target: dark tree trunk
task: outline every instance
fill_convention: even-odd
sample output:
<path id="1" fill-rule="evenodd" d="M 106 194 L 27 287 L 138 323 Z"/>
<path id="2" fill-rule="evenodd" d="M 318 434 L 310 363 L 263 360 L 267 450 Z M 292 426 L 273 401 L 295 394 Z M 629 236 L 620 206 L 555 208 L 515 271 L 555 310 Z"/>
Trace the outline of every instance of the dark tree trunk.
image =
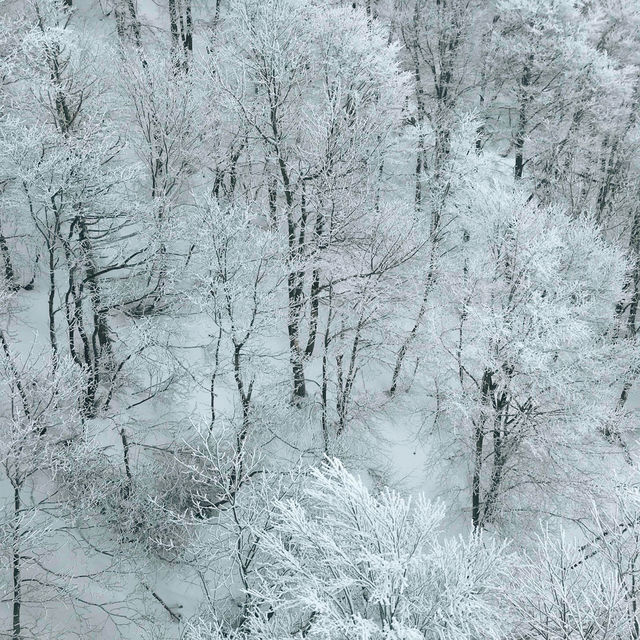
<path id="1" fill-rule="evenodd" d="M 300 252 L 304 242 L 304 228 L 305 220 L 295 223 L 293 207 L 294 202 L 289 175 L 284 159 L 278 153 L 278 164 L 283 181 L 285 201 L 287 206 L 287 225 L 289 256 L 292 268 L 288 276 L 288 322 L 287 326 L 289 341 L 290 361 L 293 378 L 293 400 L 306 397 L 306 389 L 303 358 L 299 334 L 300 330 L 302 298 L 302 281 L 304 273 L 292 267 L 300 257 Z M 272 116 L 272 123 L 276 136 L 278 132 L 273 113 Z"/>
<path id="2" fill-rule="evenodd" d="M 479 417 L 474 429 L 474 457 L 471 498 L 472 518 L 472 524 L 475 531 L 479 531 L 483 528 L 482 507 L 482 500 L 481 496 L 482 486 L 481 482 L 483 461 L 484 436 L 485 434 L 484 430 L 486 419 L 485 410 L 489 403 L 489 395 L 492 389 L 492 372 L 486 369 L 482 377 L 481 389 L 481 395 L 482 415 Z"/>
<path id="3" fill-rule="evenodd" d="M 241 402 L 242 414 L 242 426 L 238 441 L 240 451 L 248 434 L 250 423 L 250 416 L 251 400 L 253 384 L 249 384 L 248 389 L 246 388 L 242 374 L 242 367 L 241 362 L 243 343 L 234 343 L 234 350 L 233 362 L 234 372 L 234 377 L 239 397 Z"/>
<path id="4" fill-rule="evenodd" d="M 638 307 L 640 300 L 640 206 L 636 208 L 634 216 L 630 240 L 630 250 L 633 260 L 633 270 L 630 284 L 632 288 L 628 319 L 627 323 L 629 336 L 635 336 L 637 330 L 636 325 Z"/>
<path id="5" fill-rule="evenodd" d="M 178 0 L 168 0 L 168 5 L 170 24 L 171 43 L 172 55 L 176 57 L 179 53 L 179 37 L 178 14 L 178 10 L 176 4 Z"/>
<path id="6" fill-rule="evenodd" d="M 169 12 L 171 40 L 171 51 L 175 70 L 187 72 L 189 68 L 189 63 L 193 48 L 193 26 L 191 0 L 169 0 L 168 4 Z"/>
<path id="7" fill-rule="evenodd" d="M 312 273 L 312 281 L 310 295 L 310 309 L 309 332 L 307 344 L 305 350 L 305 357 L 310 358 L 314 353 L 317 336 L 318 319 L 319 309 L 320 275 L 319 269 L 315 268 Z"/>
<path id="8" fill-rule="evenodd" d="M 55 317 L 55 293 L 56 289 L 55 278 L 56 263 L 55 254 L 55 247 L 52 240 L 48 238 L 47 242 L 48 256 L 48 270 L 49 280 L 48 303 L 48 324 L 50 344 L 52 352 L 52 359 L 54 372 L 57 368 L 58 360 L 58 348 L 56 332 Z"/>
<path id="9" fill-rule="evenodd" d="M 423 184 L 425 168 L 426 142 L 424 131 L 425 107 L 424 88 L 423 88 L 418 54 L 419 48 L 419 43 L 417 37 L 418 22 L 417 4 L 414 18 L 414 29 L 416 29 L 416 35 L 412 50 L 412 54 L 414 70 L 414 79 L 416 95 L 416 122 L 418 129 L 418 146 L 416 155 L 415 178 L 415 193 L 414 198 L 416 215 L 420 216 L 422 212 L 424 194 Z"/>
<path id="10" fill-rule="evenodd" d="M 361 331 L 364 324 L 364 312 L 362 312 L 358 320 L 352 345 L 349 356 L 349 361 L 346 376 L 342 369 L 343 355 L 336 356 L 338 385 L 337 386 L 337 397 L 336 404 L 338 420 L 336 433 L 340 435 L 346 427 L 351 396 L 354 382 L 359 370 L 356 365 L 359 349 Z"/>
<path id="11" fill-rule="evenodd" d="M 290 269 L 287 280 L 288 307 L 287 328 L 289 343 L 289 356 L 293 382 L 293 401 L 296 402 L 307 395 L 304 368 L 304 350 L 300 342 L 300 330 L 302 315 L 305 270 L 300 267 L 303 256 L 306 238 L 307 215 L 304 191 L 302 195 L 300 215 L 298 219 L 295 211 L 293 186 L 287 165 L 280 146 L 281 142 L 279 123 L 279 96 L 273 87 L 269 85 L 268 90 L 270 105 L 270 125 L 272 137 L 273 152 L 281 178 L 286 208 L 287 238 L 288 250 L 287 256 Z"/>
<path id="12" fill-rule="evenodd" d="M 268 198 L 270 221 L 271 226 L 275 229 L 277 226 L 277 181 L 275 177 L 273 177 L 269 179 L 268 190 Z"/>
<path id="13" fill-rule="evenodd" d="M 96 362 L 104 355 L 108 357 L 111 353 L 111 337 L 106 312 L 103 308 L 98 272 L 98 268 L 94 259 L 94 254 L 86 219 L 80 218 L 78 222 L 79 234 L 79 240 L 83 257 L 85 272 L 83 283 L 86 283 L 92 308 L 94 329 L 92 339 L 94 358 Z"/>
<path id="14" fill-rule="evenodd" d="M 482 519 L 483 524 L 489 522 L 494 513 L 502 481 L 504 467 L 506 460 L 506 440 L 507 434 L 505 429 L 507 420 L 507 415 L 508 401 L 506 393 L 501 393 L 496 401 L 493 432 L 493 455 L 491 476 L 489 486 L 484 499 L 484 511 Z"/>
<path id="15" fill-rule="evenodd" d="M 515 156 L 514 175 L 516 180 L 521 179 L 523 174 L 524 160 L 524 143 L 526 135 L 527 119 L 528 89 L 530 82 L 530 63 L 533 61 L 530 55 L 528 64 L 524 66 L 520 84 L 520 99 L 518 119 L 518 126 L 515 137 L 515 147 L 516 151 Z"/>
<path id="16" fill-rule="evenodd" d="M 14 523 L 12 557 L 12 583 L 13 588 L 12 601 L 12 640 L 22 640 L 21 627 L 22 582 L 21 573 L 21 558 L 20 539 L 22 535 L 18 519 L 22 508 L 20 492 L 20 482 L 14 479 Z"/>
<path id="17" fill-rule="evenodd" d="M 486 128 L 485 99 L 485 95 L 487 87 L 487 81 L 488 53 L 493 34 L 493 27 L 499 19 L 496 14 L 492 21 L 492 26 L 489 31 L 484 34 L 482 38 L 481 56 L 483 61 L 481 69 L 479 87 L 479 107 L 481 122 L 476 131 L 476 139 L 475 146 L 477 154 L 481 152 L 485 143 Z"/>
<path id="18" fill-rule="evenodd" d="M 98 386 L 97 355 L 92 348 L 92 344 L 85 326 L 83 305 L 84 299 L 82 282 L 77 282 L 78 259 L 72 252 L 70 244 L 71 237 L 62 241 L 67 262 L 68 278 L 68 289 L 65 296 L 65 314 L 67 319 L 69 343 L 71 354 L 74 360 L 87 376 L 87 382 L 83 404 L 83 412 L 88 417 L 92 417 L 95 412 L 95 398 Z M 82 356 L 78 350 L 75 339 L 76 331 L 80 339 L 82 347 Z"/>
<path id="19" fill-rule="evenodd" d="M 4 272 L 8 287 L 12 291 L 17 291 L 20 287 L 16 282 L 13 264 L 6 239 L 2 232 L 0 232 L 0 253 L 1 253 L 4 266 Z"/>
<path id="20" fill-rule="evenodd" d="M 481 516 L 481 480 L 484 434 L 484 426 L 480 420 L 475 427 L 474 436 L 474 462 L 472 484 L 472 523 L 474 531 L 479 531 L 482 525 Z"/>
<path id="21" fill-rule="evenodd" d="M 329 454 L 328 411 L 328 356 L 331 339 L 330 329 L 332 318 L 332 288 L 330 283 L 328 294 L 328 311 L 327 322 L 324 335 L 323 345 L 322 368 L 321 402 L 322 408 L 322 430 L 325 456 Z"/>
<path id="22" fill-rule="evenodd" d="M 183 43 L 184 49 L 187 56 L 191 55 L 193 51 L 193 24 L 191 0 L 185 0 L 186 5 L 185 8 L 185 25 Z"/>

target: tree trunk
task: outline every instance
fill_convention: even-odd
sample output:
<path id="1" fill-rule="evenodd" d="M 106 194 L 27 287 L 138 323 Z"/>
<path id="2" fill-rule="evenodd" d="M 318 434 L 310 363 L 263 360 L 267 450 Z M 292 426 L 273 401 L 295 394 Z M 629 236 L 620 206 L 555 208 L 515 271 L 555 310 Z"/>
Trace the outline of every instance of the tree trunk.
<path id="1" fill-rule="evenodd" d="M 175 71 L 182 71 L 187 72 L 189 68 L 189 60 L 191 56 L 193 48 L 193 32 L 191 0 L 169 0 L 168 5 L 170 22 L 171 44 L 171 52 Z"/>
<path id="2" fill-rule="evenodd" d="M 398 352 L 392 376 L 391 385 L 389 391 L 390 396 L 395 395 L 399 378 L 404 361 L 410 347 L 417 334 L 419 328 L 426 312 L 428 299 L 435 282 L 436 253 L 437 249 L 436 239 L 432 237 L 432 243 L 429 260 L 429 267 L 425 283 L 421 304 L 415 321 L 411 330 L 405 339 Z"/>
<path id="3" fill-rule="evenodd" d="M 515 150 L 516 148 L 515 158 L 514 175 L 516 180 L 521 179 L 523 174 L 524 158 L 524 143 L 526 135 L 527 119 L 527 104 L 529 99 L 527 94 L 527 90 L 530 82 L 530 64 L 533 60 L 533 56 L 529 56 L 529 63 L 525 65 L 521 78 L 520 87 L 520 100 L 519 109 L 518 126 L 515 137 Z"/>
<path id="4" fill-rule="evenodd" d="M 482 421 L 479 421 L 474 430 L 474 462 L 472 484 L 472 497 L 471 501 L 472 507 L 472 523 L 474 531 L 478 531 L 482 529 L 481 512 L 481 477 L 483 457 L 484 427 Z"/>
<path id="5" fill-rule="evenodd" d="M 487 117 L 485 113 L 485 95 L 487 87 L 487 78 L 488 56 L 489 47 L 493 36 L 493 26 L 498 20 L 497 14 L 492 21 L 492 27 L 482 37 L 480 54 L 483 60 L 480 73 L 479 92 L 479 107 L 481 122 L 476 130 L 476 137 L 475 146 L 477 154 L 481 152 L 485 144 L 486 124 Z"/>
<path id="6" fill-rule="evenodd" d="M 638 206 L 635 212 L 632 227 L 630 241 L 630 251 L 633 261 L 633 269 L 630 284 L 632 288 L 628 319 L 627 322 L 628 332 L 631 337 L 635 336 L 637 331 L 636 324 L 638 305 L 640 301 L 640 206 Z"/>
<path id="7" fill-rule="evenodd" d="M 484 427 L 486 420 L 486 408 L 489 402 L 489 396 L 492 386 L 492 374 L 490 370 L 485 370 L 482 380 L 481 391 L 481 416 L 479 417 L 474 429 L 474 457 L 471 498 L 472 518 L 472 524 L 475 531 L 479 531 L 483 528 L 481 490 L 482 492 L 481 482 L 483 459 L 484 437 Z"/>
<path id="8" fill-rule="evenodd" d="M 418 217 L 422 212 L 422 208 L 424 196 L 423 181 L 425 168 L 426 146 L 426 141 L 424 131 L 425 110 L 424 91 L 422 84 L 420 65 L 418 54 L 419 46 L 416 35 L 414 45 L 412 48 L 412 54 L 414 70 L 414 79 L 416 95 L 416 124 L 418 128 L 418 140 L 416 156 L 415 177 L 415 190 L 414 199 L 416 214 Z M 414 26 L 417 35 L 417 23 L 418 17 L 416 4 L 416 14 L 414 17 Z"/>
<path id="9" fill-rule="evenodd" d="M 288 308 L 287 330 L 289 342 L 289 355 L 293 381 L 293 401 L 297 402 L 300 398 L 306 397 L 306 389 L 303 357 L 304 353 L 300 343 L 300 328 L 302 312 L 302 289 L 305 272 L 299 268 L 305 241 L 307 219 L 303 194 L 300 219 L 296 221 L 294 209 L 294 198 L 288 169 L 280 148 L 280 137 L 278 107 L 278 98 L 269 91 L 270 104 L 270 121 L 274 153 L 282 182 L 286 208 L 288 252 L 288 258 L 290 269 L 287 280 Z"/>
<path id="10" fill-rule="evenodd" d="M 278 153 L 278 163 L 283 181 L 285 198 L 287 209 L 288 256 L 291 266 L 291 270 L 288 276 L 288 322 L 287 326 L 289 341 L 290 361 L 293 379 L 293 396 L 295 400 L 306 396 L 306 390 L 303 357 L 299 334 L 300 330 L 302 298 L 302 280 L 305 273 L 300 271 L 296 264 L 299 260 L 301 249 L 304 243 L 304 230 L 305 220 L 296 223 L 293 210 L 293 196 L 286 164 Z"/>
<path id="11" fill-rule="evenodd" d="M 16 291 L 20 288 L 15 279 L 15 273 L 8 246 L 4 235 L 0 231 L 0 251 L 4 265 L 4 272 L 8 287 L 12 291 Z"/>
<path id="12" fill-rule="evenodd" d="M 328 298 L 328 314 L 323 343 L 322 372 L 321 398 L 322 414 L 322 430 L 325 456 L 329 454 L 328 410 L 328 356 L 331 339 L 330 329 L 332 317 L 332 287 L 329 283 Z"/>
<path id="13" fill-rule="evenodd" d="M 56 332 L 55 317 L 55 293 L 56 289 L 55 278 L 56 263 L 55 258 L 55 246 L 51 239 L 47 239 L 47 246 L 49 259 L 48 262 L 49 287 L 48 296 L 48 324 L 50 344 L 52 352 L 52 360 L 54 373 L 56 371 L 58 363 L 58 348 Z"/>
<path id="14" fill-rule="evenodd" d="M 83 283 L 87 286 L 92 309 L 94 329 L 92 338 L 94 357 L 96 363 L 103 355 L 110 356 L 112 348 L 110 331 L 106 311 L 103 307 L 97 266 L 94 257 L 94 251 L 90 238 L 86 219 L 80 217 L 78 221 L 79 236 L 78 237 L 82 252 L 85 273 Z"/>
<path id="15" fill-rule="evenodd" d="M 170 22 L 171 46 L 171 53 L 175 68 L 179 68 L 182 66 L 180 46 L 180 38 L 178 20 L 178 10 L 176 4 L 178 0 L 168 0 L 168 6 Z"/>
<path id="16" fill-rule="evenodd" d="M 116 23 L 116 30 L 121 41 L 124 42 L 129 38 L 129 32 L 131 32 L 134 47 L 138 50 L 142 58 L 141 61 L 144 67 L 148 66 L 142 55 L 142 49 L 141 26 L 138 18 L 135 4 L 135 0 L 116 0 L 114 8 L 114 12 Z"/>
<path id="17" fill-rule="evenodd" d="M 87 382 L 83 404 L 83 413 L 88 417 L 93 417 L 95 410 L 95 398 L 98 386 L 97 357 L 92 348 L 92 344 L 85 326 L 84 318 L 82 284 L 76 281 L 77 265 L 78 260 L 71 250 L 69 237 L 68 239 L 61 239 L 63 245 L 67 263 L 68 277 L 68 288 L 65 298 L 65 311 L 67 320 L 70 351 L 74 360 L 87 376 Z M 75 337 L 76 330 L 79 336 L 82 346 L 82 357 L 76 348 Z"/>
<path id="18" fill-rule="evenodd" d="M 337 388 L 337 397 L 336 404 L 338 420 L 336 433 L 339 435 L 344 431 L 347 421 L 350 401 L 354 382 L 359 370 L 356 364 L 359 348 L 361 332 L 364 322 L 364 309 L 359 316 L 353 341 L 349 356 L 349 362 L 345 377 L 342 368 L 343 355 L 341 354 L 336 357 L 338 383 Z"/>
<path id="19" fill-rule="evenodd" d="M 506 460 L 506 431 L 504 430 L 507 418 L 506 413 L 508 403 L 506 393 L 501 393 L 495 408 L 496 413 L 494 417 L 493 438 L 493 456 L 491 477 L 488 490 L 487 490 L 484 501 L 484 510 L 482 520 L 483 523 L 488 523 L 493 515 L 495 505 L 497 501 L 502 480 L 503 473 Z"/>
<path id="20" fill-rule="evenodd" d="M 21 612 L 22 596 L 21 589 L 22 585 L 21 570 L 21 557 L 20 540 L 22 533 L 19 522 L 21 508 L 20 481 L 14 478 L 14 523 L 12 553 L 12 584 L 13 588 L 12 599 L 12 640 L 22 640 L 21 627 Z"/>

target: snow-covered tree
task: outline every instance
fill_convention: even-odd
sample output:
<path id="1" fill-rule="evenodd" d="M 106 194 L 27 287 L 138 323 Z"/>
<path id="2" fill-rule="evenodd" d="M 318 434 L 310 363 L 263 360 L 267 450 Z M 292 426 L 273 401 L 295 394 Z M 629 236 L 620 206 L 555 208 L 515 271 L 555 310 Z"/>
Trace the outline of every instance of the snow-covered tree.
<path id="1" fill-rule="evenodd" d="M 468 637 L 499 637 L 507 620 L 500 610 L 498 595 L 508 567 L 508 559 L 504 548 L 474 535 L 439 541 L 443 509 L 420 498 L 413 502 L 385 489 L 380 495 L 373 495 L 361 481 L 335 460 L 314 471 L 303 485 L 301 497 L 276 503 L 269 529 L 260 532 L 260 563 L 256 581 L 249 591 L 253 608 L 244 625 L 232 633 L 239 638 L 278 638 L 311 637 L 377 638 Z M 204 620 L 195 625 L 190 638 L 222 638 L 226 633 L 216 622 Z"/>
<path id="2" fill-rule="evenodd" d="M 289 308 L 286 324 L 289 342 L 294 397 L 301 398 L 307 394 L 304 370 L 305 360 L 313 353 L 317 336 L 318 300 L 324 280 L 317 263 L 325 247 L 336 244 L 336 238 L 349 238 L 349 225 L 364 214 L 364 207 L 375 208 L 384 160 L 398 122 L 404 93 L 404 79 L 398 68 L 397 48 L 387 43 L 384 33 L 361 11 L 282 0 L 267 3 L 239 2 L 232 17 L 218 66 L 219 89 L 227 98 L 228 120 L 241 123 L 243 139 L 240 151 L 258 175 L 241 177 L 243 189 L 261 189 L 265 215 L 287 238 L 289 273 L 287 280 Z M 308 323 L 307 337 L 302 333 Z"/>
<path id="3" fill-rule="evenodd" d="M 620 421 L 617 411 L 619 390 L 625 377 L 637 358 L 632 344 L 615 340 L 615 305 L 621 294 L 620 280 L 626 264 L 619 250 L 602 240 L 597 227 L 587 217 L 573 218 L 559 207 L 538 205 L 519 189 L 474 187 L 457 201 L 458 255 L 451 255 L 444 280 L 450 305 L 433 328 L 450 363 L 441 389 L 454 439 L 461 435 L 471 470 L 471 506 L 473 526 L 482 527 L 497 516 L 512 491 L 522 500 L 525 493 L 558 489 L 565 474 L 582 445 L 594 446 L 603 436 L 624 446 L 619 430 L 630 426 Z"/>

